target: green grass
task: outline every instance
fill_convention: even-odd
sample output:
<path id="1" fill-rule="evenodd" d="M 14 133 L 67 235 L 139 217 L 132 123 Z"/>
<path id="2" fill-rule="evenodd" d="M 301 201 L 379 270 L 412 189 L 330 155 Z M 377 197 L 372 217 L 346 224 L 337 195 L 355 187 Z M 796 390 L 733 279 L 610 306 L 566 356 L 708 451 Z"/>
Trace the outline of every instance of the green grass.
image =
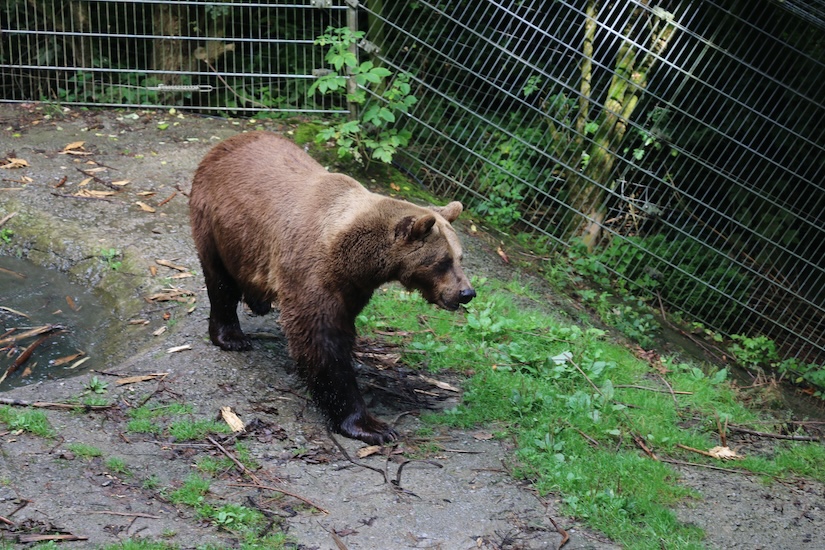
<path id="1" fill-rule="evenodd" d="M 83 458 L 93 458 L 102 456 L 103 452 L 98 448 L 94 446 L 81 443 L 72 443 L 67 445 L 68 449 L 77 456 Z"/>
<path id="2" fill-rule="evenodd" d="M 150 406 L 146 405 L 129 411 L 130 420 L 127 424 L 127 431 L 134 433 L 145 433 L 158 435 L 166 432 L 179 441 L 200 440 L 211 434 L 222 434 L 231 432 L 229 427 L 223 422 L 211 420 L 191 418 L 194 408 L 190 405 L 175 403 L 165 406 Z"/>
<path id="3" fill-rule="evenodd" d="M 116 457 L 111 457 L 105 461 L 105 466 L 111 473 L 123 475 L 128 477 L 132 475 L 132 474 L 126 463 L 122 458 Z"/>
<path id="4" fill-rule="evenodd" d="M 196 420 L 187 419 L 173 422 L 169 427 L 169 433 L 178 441 L 182 441 L 201 440 L 212 434 L 224 434 L 231 433 L 231 428 L 224 422 L 204 419 Z"/>
<path id="5" fill-rule="evenodd" d="M 391 338 L 410 351 L 403 356 L 408 364 L 432 371 L 448 369 L 470 374 L 461 406 L 426 418 L 427 422 L 467 427 L 494 424 L 502 437 L 514 438 L 519 443 L 513 466 L 516 475 L 531 481 L 540 494 L 554 493 L 562 499 L 565 512 L 582 520 L 628 548 L 659 548 L 662 539 L 672 548 L 701 548 L 705 537 L 701 529 L 680 523 L 670 508 L 682 499 L 695 496 L 677 482 L 678 474 L 667 464 L 653 459 L 640 449 L 640 441 L 657 455 L 695 462 L 711 461 L 682 449 L 677 444 L 706 450 L 719 444 L 717 420 L 747 425 L 758 420 L 758 415 L 741 404 L 727 380 L 727 370 L 663 359 L 661 374 L 622 346 L 611 342 L 604 331 L 563 321 L 543 310 L 541 296 L 516 281 L 475 280 L 478 295 L 461 314 L 437 311 L 416 296 L 393 286 L 380 290 L 358 320 L 362 335 L 374 330 L 397 334 Z M 803 475 L 825 481 L 825 452 L 820 444 L 784 442 L 771 457 L 751 457 L 724 466 L 780 477 Z M 671 394 L 664 380 L 675 390 L 691 394 Z"/>
<path id="6" fill-rule="evenodd" d="M 56 434 L 49 423 L 46 414 L 42 411 L 25 409 L 19 410 L 6 405 L 0 408 L 0 422 L 4 423 L 11 431 L 19 431 L 28 432 L 43 437 L 52 437 Z"/>
<path id="7" fill-rule="evenodd" d="M 211 484 L 209 480 L 193 474 L 186 478 L 181 487 L 169 493 L 167 496 L 170 502 L 174 504 L 182 504 L 198 508 L 204 501 L 204 496 L 208 493 Z"/>

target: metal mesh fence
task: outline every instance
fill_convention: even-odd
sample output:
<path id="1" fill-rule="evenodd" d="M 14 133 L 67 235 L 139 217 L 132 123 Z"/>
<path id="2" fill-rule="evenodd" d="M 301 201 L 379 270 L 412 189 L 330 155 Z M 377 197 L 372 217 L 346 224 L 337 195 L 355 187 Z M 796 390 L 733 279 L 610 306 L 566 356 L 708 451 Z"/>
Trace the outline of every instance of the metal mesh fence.
<path id="1" fill-rule="evenodd" d="M 566 251 L 594 273 L 609 272 L 618 285 L 661 299 L 670 309 L 725 334 L 769 335 L 787 357 L 825 364 L 825 124 L 825 21 L 822 1 L 669 0 L 650 7 L 648 2 L 467 0 L 402 2 L 325 0 L 252 1 L 0 0 L 0 100 L 12 101 L 43 100 L 82 105 L 185 107 L 218 112 L 303 111 L 345 112 L 347 106 L 323 96 L 306 96 L 314 75 L 325 66 L 323 49 L 312 43 L 328 27 L 357 26 L 367 32 L 361 54 L 409 75 L 418 101 L 403 123 L 414 134 L 413 144 L 396 157 L 407 170 L 438 194 L 462 199 L 486 219 L 532 237 L 535 247 Z"/>
<path id="2" fill-rule="evenodd" d="M 367 1 L 368 39 L 380 47 L 381 62 L 413 76 L 419 101 L 406 124 L 416 138 L 401 160 L 408 170 L 439 194 L 461 198 L 487 217 L 543 240 L 552 249 L 563 249 L 583 240 L 590 251 L 574 250 L 598 271 L 602 265 L 623 285 L 662 299 L 672 310 L 725 334 L 767 335 L 777 343 L 784 356 L 821 364 L 825 361 L 825 239 L 822 214 L 825 203 L 825 108 L 823 23 L 813 6 L 768 2 L 670 1 L 651 9 L 646 2 L 540 1 L 416 2 L 414 6 Z"/>
<path id="3" fill-rule="evenodd" d="M 313 80 L 313 71 L 325 68 L 324 50 L 312 43 L 329 26 L 346 26 L 346 5 L 327 1 L 209 2 L 189 0 L 68 0 L 3 0 L 0 4 L 0 72 L 0 98 L 6 101 L 52 101 L 67 105 L 164 107 L 173 106 L 234 113 L 266 111 L 309 111 L 342 112 L 345 108 L 321 97 L 308 98 L 306 93 Z"/>

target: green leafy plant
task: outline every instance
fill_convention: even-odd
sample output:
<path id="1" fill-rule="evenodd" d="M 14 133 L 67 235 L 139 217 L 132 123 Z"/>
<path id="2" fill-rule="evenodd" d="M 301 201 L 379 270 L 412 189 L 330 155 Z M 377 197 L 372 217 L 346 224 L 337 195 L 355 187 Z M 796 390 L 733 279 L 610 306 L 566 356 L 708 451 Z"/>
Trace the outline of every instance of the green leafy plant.
<path id="1" fill-rule="evenodd" d="M 99 253 L 100 257 L 110 270 L 119 270 L 122 266 L 122 257 L 121 252 L 114 248 L 109 248 L 107 249 L 101 249 Z"/>
<path id="2" fill-rule="evenodd" d="M 389 164 L 398 149 L 407 145 L 411 137 L 410 131 L 393 128 L 399 113 L 407 113 L 417 100 L 412 94 L 409 75 L 402 73 L 393 75 L 391 71 L 370 61 L 359 62 L 351 47 L 363 39 L 365 33 L 361 31 L 354 32 L 347 28 L 330 28 L 314 42 L 328 48 L 325 58 L 333 69 L 318 78 L 307 91 L 311 95 L 317 92 L 323 95 L 343 96 L 349 102 L 360 107 L 357 118 L 340 122 L 320 131 L 315 139 L 319 143 L 332 141 L 337 144 L 339 157 L 353 158 L 357 161 L 375 159 Z M 354 91 L 347 91 L 348 79 L 353 78 L 357 87 Z M 368 91 L 375 97 L 368 102 Z"/>
<path id="3" fill-rule="evenodd" d="M 10 243 L 13 235 L 14 235 L 14 231 L 12 229 L 8 228 L 2 228 L 4 229 L 0 229 L 0 240 L 6 243 Z"/>
<path id="4" fill-rule="evenodd" d="M 85 389 L 86 393 L 102 394 L 106 392 L 108 388 L 108 383 L 101 380 L 96 376 L 93 376 L 91 380 L 86 384 Z"/>
<path id="5" fill-rule="evenodd" d="M 737 334 L 730 337 L 735 341 L 730 347 L 731 352 L 740 364 L 747 368 L 763 369 L 772 366 L 779 358 L 775 343 L 769 338 L 763 335 L 752 337 Z"/>

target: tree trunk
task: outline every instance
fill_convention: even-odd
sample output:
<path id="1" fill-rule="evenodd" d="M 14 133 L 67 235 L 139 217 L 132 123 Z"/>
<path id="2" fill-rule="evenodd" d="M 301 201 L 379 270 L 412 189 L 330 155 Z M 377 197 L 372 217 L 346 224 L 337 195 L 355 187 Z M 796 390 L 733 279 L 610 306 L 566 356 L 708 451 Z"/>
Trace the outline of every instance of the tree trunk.
<path id="1" fill-rule="evenodd" d="M 584 148 L 586 162 L 581 171 L 570 178 L 569 188 L 569 206 L 583 218 L 573 232 L 572 236 L 580 236 L 591 252 L 600 239 L 605 210 L 605 189 L 609 184 L 616 159 L 616 154 L 626 133 L 629 121 L 648 83 L 648 77 L 658 57 L 667 46 L 675 30 L 670 13 L 654 9 L 647 24 L 651 26 L 649 51 L 642 54 L 636 43 L 642 43 L 636 30 L 637 20 L 645 11 L 638 7 L 624 31 L 625 39 L 617 53 L 614 73 L 601 114 L 597 131 L 589 145 Z M 584 59 L 582 66 L 582 94 L 576 128 L 581 137 L 586 126 L 589 109 L 590 65 L 589 56 L 592 51 L 592 41 L 595 30 L 594 19 L 598 6 L 594 0 L 587 5 L 588 20 L 585 24 Z"/>

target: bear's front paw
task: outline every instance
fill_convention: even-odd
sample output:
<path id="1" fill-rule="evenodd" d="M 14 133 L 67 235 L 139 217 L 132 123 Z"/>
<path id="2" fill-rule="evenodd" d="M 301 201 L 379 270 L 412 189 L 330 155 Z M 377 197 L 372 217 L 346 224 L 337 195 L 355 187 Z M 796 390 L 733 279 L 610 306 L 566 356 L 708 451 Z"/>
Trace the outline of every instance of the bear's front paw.
<path id="1" fill-rule="evenodd" d="M 228 328 L 224 327 L 219 329 L 210 328 L 210 338 L 213 344 L 218 346 L 225 351 L 244 351 L 249 350 L 253 347 L 251 341 L 239 328 Z"/>
<path id="2" fill-rule="evenodd" d="M 387 424 L 368 413 L 355 413 L 346 418 L 340 425 L 336 427 L 336 431 L 342 435 L 353 439 L 357 439 L 371 445 L 381 445 L 395 441 L 399 438 L 396 431 Z"/>

